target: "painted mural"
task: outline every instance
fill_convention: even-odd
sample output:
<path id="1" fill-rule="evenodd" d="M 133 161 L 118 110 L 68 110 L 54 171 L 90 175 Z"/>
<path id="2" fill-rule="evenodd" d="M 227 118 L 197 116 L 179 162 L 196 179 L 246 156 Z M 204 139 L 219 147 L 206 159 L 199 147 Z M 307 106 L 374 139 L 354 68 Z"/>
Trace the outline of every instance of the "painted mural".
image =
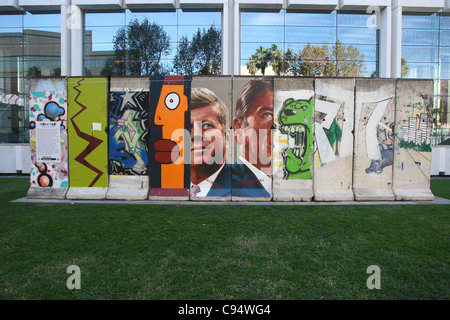
<path id="1" fill-rule="evenodd" d="M 306 79 L 283 78 L 274 80 L 274 105 L 273 148 L 272 159 L 273 173 L 273 200 L 287 201 L 291 200 L 300 201 L 312 199 L 313 195 L 312 174 L 314 151 L 314 130 L 313 119 L 315 102 L 313 85 L 314 83 L 312 79 Z"/>
<path id="2" fill-rule="evenodd" d="M 179 76 L 169 76 L 159 77 L 155 76 L 150 78 L 150 170 L 151 174 L 150 179 L 150 196 L 189 197 L 190 183 L 190 151 L 189 127 L 190 125 L 190 81 L 189 77 Z"/>
<path id="3" fill-rule="evenodd" d="M 373 190 L 378 190 L 378 199 L 390 200 L 393 199 L 392 184 L 393 156 L 395 109 L 395 82 L 377 79 L 374 81 L 367 80 L 357 80 L 356 90 L 355 125 L 354 184 L 354 189 L 358 189 L 357 195 L 362 199 L 366 197 L 365 193 L 368 193 L 368 199 L 372 199 Z"/>
<path id="4" fill-rule="evenodd" d="M 92 78 L 68 78 L 68 94 L 69 108 L 68 112 L 69 132 L 69 171 L 70 187 L 108 187 L 108 137 L 106 133 L 107 125 L 107 96 L 108 84 L 106 78 L 94 77 Z"/>
<path id="5" fill-rule="evenodd" d="M 353 154 L 354 79 L 321 79 L 315 81 L 315 121 L 314 125 L 315 131 L 314 182 L 314 188 L 315 200 L 320 199 L 325 201 L 334 199 L 339 197 L 349 200 L 353 199 L 352 182 Z M 329 179 L 330 176 L 335 176 L 335 172 L 339 172 L 339 175 L 332 179 Z"/>
<path id="6" fill-rule="evenodd" d="M 201 87 L 197 87 L 191 89 L 191 112 L 190 119 L 191 129 L 190 133 L 191 141 L 191 162 L 190 167 L 191 173 L 190 177 L 191 181 L 190 198 L 231 197 L 231 165 L 228 157 L 231 140 L 231 133 L 229 129 L 229 111 L 226 105 L 214 92 L 207 88 Z"/>
<path id="7" fill-rule="evenodd" d="M 313 150 L 314 133 L 312 127 L 312 116 L 314 109 L 314 97 L 307 99 L 297 99 L 289 98 L 284 101 L 282 110 L 279 116 L 279 129 L 281 133 L 287 135 L 293 139 L 292 147 L 288 147 L 283 150 L 283 159 L 284 179 L 312 179 L 311 170 L 312 161 L 310 156 Z"/>
<path id="8" fill-rule="evenodd" d="M 148 114 L 149 110 L 149 91 L 115 91 L 110 93 L 109 114 L 109 175 L 135 175 L 139 176 L 148 174 L 148 129 L 149 118 Z"/>
<path id="9" fill-rule="evenodd" d="M 394 174 L 393 189 L 397 200 L 403 200 L 416 199 L 429 200 L 434 198 L 428 186 L 429 182 L 429 173 L 431 169 L 431 157 L 432 153 L 431 144 L 432 117 L 433 101 L 433 82 L 429 80 L 398 80 L 396 88 L 397 94 L 394 148 Z"/>
<path id="10" fill-rule="evenodd" d="M 272 134 L 271 130 L 273 125 L 274 110 L 273 103 L 273 81 L 265 79 L 256 79 L 250 81 L 246 80 L 239 93 L 236 99 L 234 117 L 232 123 L 235 141 L 237 145 L 237 152 L 238 156 L 232 166 L 232 197 L 267 198 L 271 198 L 272 194 Z M 240 84 L 236 80 L 236 85 Z"/>
<path id="11" fill-rule="evenodd" d="M 68 172 L 67 157 L 68 153 L 67 142 L 67 96 L 65 91 L 32 91 L 30 97 L 30 123 L 31 167 L 30 178 L 32 187 L 68 188 Z M 49 135 L 47 139 L 51 139 L 53 141 L 45 141 L 45 137 L 39 138 L 37 133 L 38 125 L 47 124 L 59 128 L 59 136 Z M 60 153 L 59 157 L 47 157 L 47 160 L 38 155 L 46 152 L 38 149 L 44 149 L 46 143 L 51 144 L 55 144 L 54 139 L 59 140 L 59 147 Z M 38 146 L 38 139 L 39 144 L 43 146 Z"/>
<path id="12" fill-rule="evenodd" d="M 95 197 L 101 199 L 247 200 L 310 201 L 314 197 L 316 201 L 433 199 L 429 190 L 431 159 L 431 119 L 433 83 L 385 79 L 341 79 L 225 77 L 201 77 L 194 80 L 184 76 L 154 76 L 145 79 L 111 79 L 111 93 L 108 79 L 101 77 L 67 77 L 67 98 L 64 88 L 48 90 L 50 82 L 43 80 L 30 93 L 31 186 L 47 190 L 69 187 L 69 192 L 63 196 L 72 199 Z M 76 194 L 69 194 L 73 186 Z"/>

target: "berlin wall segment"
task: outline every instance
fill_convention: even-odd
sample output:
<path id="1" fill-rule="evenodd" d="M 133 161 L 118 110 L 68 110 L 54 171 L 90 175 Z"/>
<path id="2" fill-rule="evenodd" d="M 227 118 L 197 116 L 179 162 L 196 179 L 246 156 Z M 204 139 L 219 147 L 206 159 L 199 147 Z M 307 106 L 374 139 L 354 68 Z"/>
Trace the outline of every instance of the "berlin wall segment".
<path id="1" fill-rule="evenodd" d="M 148 77 L 82 77 L 34 78 L 30 90 L 30 143 L 32 151 L 29 198 L 162 200 L 253 201 L 309 201 L 434 200 L 430 188 L 431 143 L 430 138 L 433 80 L 413 81 L 398 79 L 217 76 L 212 77 L 154 76 Z"/>

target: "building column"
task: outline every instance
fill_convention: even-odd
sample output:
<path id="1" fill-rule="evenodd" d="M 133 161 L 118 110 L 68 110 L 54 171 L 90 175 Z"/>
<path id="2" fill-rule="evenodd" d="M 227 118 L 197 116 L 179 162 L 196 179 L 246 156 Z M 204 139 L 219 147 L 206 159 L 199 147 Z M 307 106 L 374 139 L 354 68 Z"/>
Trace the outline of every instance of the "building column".
<path id="1" fill-rule="evenodd" d="M 402 6 L 398 5 L 397 1 L 393 1 L 391 14 L 392 16 L 392 24 L 391 28 L 392 30 L 391 35 L 392 33 L 391 46 L 391 72 L 390 77 L 395 78 L 401 78 L 401 69 L 402 47 Z"/>
<path id="2" fill-rule="evenodd" d="M 83 71 L 83 13 L 80 7 L 72 4 L 70 11 L 70 29 L 71 37 L 70 41 L 71 45 L 71 69 L 70 76 L 83 76 L 84 72 Z"/>
<path id="3" fill-rule="evenodd" d="M 392 7 L 388 6 L 380 11 L 379 17 L 380 21 L 376 23 L 379 28 L 379 72 L 378 77 L 383 78 L 389 78 L 391 75 L 391 57 L 392 35 L 392 19 L 391 8 Z"/>
<path id="4" fill-rule="evenodd" d="M 233 64 L 232 68 L 233 72 L 232 75 L 239 75 L 240 73 L 240 5 L 239 1 L 233 1 L 233 18 L 232 16 L 233 24 L 233 40 L 232 38 L 233 47 L 231 48 L 233 53 L 233 60 L 232 58 Z"/>
<path id="5" fill-rule="evenodd" d="M 231 74 L 230 65 L 230 56 L 229 52 L 230 48 L 230 31 L 229 29 L 232 24 L 232 21 L 230 21 L 230 3 L 234 2 L 230 0 L 231 1 L 224 1 L 222 9 L 222 66 L 222 74 L 227 75 Z"/>
<path id="6" fill-rule="evenodd" d="M 66 76 L 70 75 L 71 71 L 71 15 L 71 11 L 70 0 L 63 0 L 61 6 L 61 76 Z"/>

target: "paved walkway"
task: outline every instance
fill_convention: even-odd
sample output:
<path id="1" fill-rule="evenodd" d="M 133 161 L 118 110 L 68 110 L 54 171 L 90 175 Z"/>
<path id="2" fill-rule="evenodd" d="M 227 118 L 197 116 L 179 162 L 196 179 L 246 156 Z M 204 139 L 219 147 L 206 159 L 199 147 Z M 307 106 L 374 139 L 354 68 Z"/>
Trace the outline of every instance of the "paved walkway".
<path id="1" fill-rule="evenodd" d="M 231 205 L 261 205 L 266 206 L 285 205 L 368 205 L 416 205 L 445 204 L 450 205 L 450 200 L 438 197 L 437 197 L 432 201 L 349 201 L 323 202 L 313 201 L 309 202 L 289 201 L 278 202 L 272 201 L 177 201 L 173 200 L 169 201 L 143 200 L 71 200 L 41 199 L 36 199 L 20 198 L 11 202 L 30 203 L 44 203 L 53 204 L 62 203 L 79 204 L 83 203 L 88 204 L 126 204 L 149 205 Z"/>

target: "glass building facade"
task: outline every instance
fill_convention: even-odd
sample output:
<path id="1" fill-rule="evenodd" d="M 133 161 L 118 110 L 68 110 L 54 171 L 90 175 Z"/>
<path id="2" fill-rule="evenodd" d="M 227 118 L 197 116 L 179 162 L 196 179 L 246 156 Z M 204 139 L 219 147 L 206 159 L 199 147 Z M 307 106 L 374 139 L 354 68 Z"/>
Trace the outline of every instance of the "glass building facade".
<path id="1" fill-rule="evenodd" d="M 261 46 L 269 48 L 275 43 L 280 50 L 287 52 L 288 48 L 296 52 L 303 49 L 306 45 L 319 46 L 327 45 L 329 52 L 337 41 L 341 42 L 343 46 L 352 46 L 357 48 L 364 58 L 364 70 L 361 75 L 368 77 L 377 74 L 378 48 L 377 28 L 367 28 L 369 14 L 360 12 L 354 13 L 333 11 L 329 12 L 303 12 L 284 10 L 277 12 L 262 12 L 247 10 L 242 10 L 241 15 L 241 69 L 243 74 L 249 58 Z"/>
<path id="2" fill-rule="evenodd" d="M 32 13 L 24 12 L 20 14 L 0 13 L 0 143 L 19 143 L 28 141 L 28 115 L 26 101 L 24 94 L 27 89 L 27 78 L 35 76 L 59 76 L 61 72 L 60 64 L 61 58 L 61 38 L 60 34 L 61 24 L 60 14 L 53 12 Z"/>
<path id="3" fill-rule="evenodd" d="M 155 23 L 163 29 L 170 42 L 169 54 L 162 54 L 160 62 L 164 74 L 174 74 L 173 61 L 178 51 L 179 43 L 184 35 L 189 41 L 200 30 L 201 32 L 211 27 L 215 28 L 220 34 L 222 22 L 221 19 L 222 15 L 220 10 L 188 11 L 178 9 L 169 11 L 134 11 L 127 10 L 116 12 L 85 12 L 84 41 L 84 59 L 85 75 L 102 75 L 107 59 L 115 59 L 114 40 L 116 36 L 121 29 L 126 29 L 129 24 L 134 20 L 141 22 L 146 20 L 150 23 Z M 137 75 L 130 72 L 125 73 L 131 75 Z"/>
<path id="4" fill-rule="evenodd" d="M 448 89 L 450 76 L 450 15 L 434 13 L 435 14 L 403 14 L 402 19 L 402 77 L 409 78 L 422 78 L 435 80 L 435 89 L 433 119 L 434 123 L 433 144 L 438 144 L 450 137 L 449 128 L 449 117 L 450 115 L 448 106 L 449 98 L 449 93 Z"/>

